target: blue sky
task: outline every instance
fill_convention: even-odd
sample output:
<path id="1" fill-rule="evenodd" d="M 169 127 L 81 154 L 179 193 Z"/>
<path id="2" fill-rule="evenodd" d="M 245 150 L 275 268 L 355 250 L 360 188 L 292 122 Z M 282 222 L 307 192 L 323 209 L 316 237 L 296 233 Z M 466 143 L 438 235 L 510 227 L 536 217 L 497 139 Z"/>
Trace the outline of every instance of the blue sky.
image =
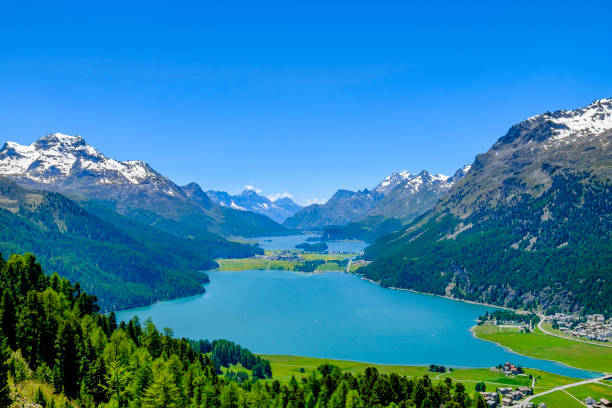
<path id="1" fill-rule="evenodd" d="M 1 2 L 0 13 L 0 138 L 28 144 L 44 134 L 57 131 L 81 135 L 105 154 L 120 159 L 142 159 L 180 184 L 195 181 L 208 188 L 237 192 L 245 185 L 254 185 L 266 195 L 288 191 L 300 202 L 330 197 L 337 188 L 355 189 L 373 186 L 392 171 L 425 169 L 449 174 L 484 151 L 514 123 L 547 110 L 578 107 L 612 94 L 612 2 L 447 2 L 192 2 L 46 2 Z"/>

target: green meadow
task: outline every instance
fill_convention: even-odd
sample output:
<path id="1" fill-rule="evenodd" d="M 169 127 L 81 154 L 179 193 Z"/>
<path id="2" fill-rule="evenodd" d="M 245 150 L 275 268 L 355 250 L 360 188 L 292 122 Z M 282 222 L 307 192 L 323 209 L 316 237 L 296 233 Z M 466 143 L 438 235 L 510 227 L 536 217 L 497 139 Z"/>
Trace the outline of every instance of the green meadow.
<path id="1" fill-rule="evenodd" d="M 303 263 L 299 261 L 269 260 L 261 258 L 251 258 L 223 259 L 215 259 L 220 266 L 216 270 L 229 271 L 258 270 L 288 270 L 292 271 L 296 265 Z M 322 260 L 326 262 L 316 269 L 323 272 L 328 271 L 344 271 L 346 268 L 330 261 L 343 260 L 353 257 L 355 255 L 343 254 L 331 254 L 303 253 L 300 251 L 291 251 L 301 257 L 306 261 Z M 285 251 L 273 250 L 266 250 L 265 255 L 270 256 L 278 254 Z M 351 271 L 357 270 L 360 266 L 351 266 Z"/>
<path id="2" fill-rule="evenodd" d="M 538 370 L 525 368 L 525 376 L 506 376 L 500 373 L 494 372 L 487 368 L 459 368 L 443 373 L 431 372 L 424 366 L 387 365 L 350 361 L 297 356 L 277 355 L 262 355 L 262 357 L 270 361 L 274 378 L 282 382 L 287 382 L 293 376 L 297 379 L 308 376 L 311 371 L 316 370 L 321 364 L 330 364 L 338 367 L 343 371 L 354 373 L 361 373 L 368 367 L 374 367 L 382 373 L 388 374 L 392 373 L 412 377 L 419 377 L 427 375 L 434 380 L 442 380 L 447 377 L 464 384 L 468 390 L 474 390 L 476 383 L 483 381 L 487 390 L 494 390 L 499 387 L 510 386 L 510 387 L 531 386 L 532 382 L 530 375 L 536 379 L 534 393 L 545 391 L 560 385 L 569 384 L 580 380 Z"/>
<path id="3" fill-rule="evenodd" d="M 530 333 L 524 333 L 508 331 L 500 331 L 496 326 L 474 326 L 474 332 L 477 337 L 486 340 L 492 341 L 509 348 L 518 353 L 537 358 L 557 361 L 578 368 L 603 372 L 608 372 L 612 370 L 612 348 L 569 340 L 545 334 L 536 329 Z"/>

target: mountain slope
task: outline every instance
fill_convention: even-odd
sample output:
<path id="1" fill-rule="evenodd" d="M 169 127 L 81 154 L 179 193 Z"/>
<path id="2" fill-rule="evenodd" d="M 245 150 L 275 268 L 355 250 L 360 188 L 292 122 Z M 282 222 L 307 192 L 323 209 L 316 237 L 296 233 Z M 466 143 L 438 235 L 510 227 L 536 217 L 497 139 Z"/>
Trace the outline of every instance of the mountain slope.
<path id="1" fill-rule="evenodd" d="M 249 216 L 237 211 L 228 211 L 212 203 L 205 203 L 201 200 L 192 200 L 183 189 L 141 161 L 119 161 L 107 157 L 85 142 L 82 137 L 56 133 L 45 136 L 28 146 L 7 142 L 0 150 L 0 174 L 9 177 L 22 186 L 60 192 L 77 201 L 100 200 L 119 213 L 150 224 L 164 226 L 165 231 L 183 236 L 205 236 L 210 232 L 227 236 L 232 235 L 252 236 L 281 234 L 287 231 L 278 224 L 254 215 L 248 220 Z"/>
<path id="2" fill-rule="evenodd" d="M 326 204 L 317 204 L 306 207 L 287 220 L 284 225 L 302 229 L 322 229 L 324 237 L 328 239 L 362 239 L 370 241 L 382 235 L 396 230 L 419 215 L 432 208 L 438 200 L 442 196 L 469 171 L 469 166 L 465 166 L 450 177 L 440 174 L 431 174 L 425 170 L 415 175 L 406 171 L 393 173 L 378 184 L 374 189 L 355 192 L 340 189 Z"/>
<path id="3" fill-rule="evenodd" d="M 433 175 L 425 170 L 415 175 L 407 173 L 402 180 L 393 179 L 389 184 L 384 185 L 384 181 L 376 189 L 376 191 L 386 191 L 384 196 L 367 215 L 370 216 L 382 216 L 388 218 L 393 217 L 408 221 L 413 219 L 419 215 L 432 208 L 442 195 L 446 193 L 452 186 L 456 182 L 469 172 L 470 166 L 466 166 L 457 171 L 451 178 L 440 174 Z M 392 189 L 388 190 L 391 185 L 395 185 Z"/>
<path id="4" fill-rule="evenodd" d="M 324 204 L 315 204 L 305 207 L 294 215 L 286 220 L 284 225 L 291 228 L 308 229 L 319 229 L 328 225 L 334 225 L 345 224 L 359 220 L 372 209 L 377 202 L 382 199 L 383 194 L 365 189 L 364 190 L 355 192 L 347 190 L 339 190 Z"/>
<path id="5" fill-rule="evenodd" d="M 283 222 L 289 217 L 293 215 L 302 208 L 287 196 L 273 201 L 265 197 L 260 195 L 252 189 L 246 189 L 240 194 L 233 196 L 225 192 L 210 190 L 206 192 L 212 201 L 221 206 L 244 211 L 250 211 L 264 215 L 279 223 Z"/>
<path id="6" fill-rule="evenodd" d="M 366 250 L 366 258 L 376 261 L 361 270 L 366 276 L 388 286 L 402 287 L 513 307 L 554 308 L 569 311 L 601 312 L 612 315 L 612 176 L 612 99 L 603 99 L 581 109 L 537 115 L 514 126 L 485 153 L 477 156 L 470 170 L 433 209 L 399 232 L 383 237 Z"/>
<path id="7" fill-rule="evenodd" d="M 82 282 L 84 289 L 95 289 L 99 293 L 101 304 L 105 309 L 149 304 L 158 300 L 203 293 L 202 283 L 207 280 L 206 275 L 196 271 L 215 267 L 217 263 L 205 255 L 206 251 L 189 242 L 142 225 L 113 213 L 115 217 L 123 219 L 124 228 L 120 228 L 93 215 L 59 193 L 25 189 L 6 179 L 0 179 L 0 250 L 5 256 L 26 251 L 38 253 L 40 262 L 51 272 L 58 272 Z M 134 224 L 128 229 L 128 223 Z"/>

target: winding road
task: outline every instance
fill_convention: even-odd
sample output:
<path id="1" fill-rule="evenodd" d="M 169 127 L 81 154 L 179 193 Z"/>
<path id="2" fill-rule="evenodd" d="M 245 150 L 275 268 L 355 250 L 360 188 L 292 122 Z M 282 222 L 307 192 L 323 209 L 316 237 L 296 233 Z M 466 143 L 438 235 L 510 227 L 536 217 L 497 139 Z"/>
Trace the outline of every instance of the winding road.
<path id="1" fill-rule="evenodd" d="M 533 395 L 527 397 L 521 401 L 518 407 L 525 407 L 529 406 L 529 402 L 533 399 L 555 392 L 560 391 L 577 386 L 593 383 L 605 380 L 612 379 L 612 375 L 606 375 L 606 376 L 585 380 L 574 383 L 568 384 L 561 386 L 556 387 L 546 391 Z"/>

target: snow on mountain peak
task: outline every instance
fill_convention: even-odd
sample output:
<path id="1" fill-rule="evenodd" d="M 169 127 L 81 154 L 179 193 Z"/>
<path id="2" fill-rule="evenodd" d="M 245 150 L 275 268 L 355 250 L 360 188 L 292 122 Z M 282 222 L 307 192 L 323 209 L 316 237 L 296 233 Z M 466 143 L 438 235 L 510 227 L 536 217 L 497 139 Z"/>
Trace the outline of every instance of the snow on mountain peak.
<path id="1" fill-rule="evenodd" d="M 95 148 L 87 144 L 81 136 L 75 135 L 68 135 L 57 132 L 42 137 L 33 143 L 27 146 L 12 142 L 6 142 L 0 151 L 0 174 L 8 176 L 21 177 L 37 183 L 50 184 L 70 177 L 93 176 L 95 184 L 119 184 L 123 183 L 136 184 L 147 182 L 152 178 L 160 179 L 164 178 L 153 170 L 144 162 L 135 160 L 122 162 L 105 156 Z"/>
<path id="2" fill-rule="evenodd" d="M 374 190 L 375 191 L 384 195 L 385 195 L 398 185 L 413 175 L 409 172 L 405 170 L 404 171 L 391 173 L 392 174 L 384 179 Z"/>
<path id="3" fill-rule="evenodd" d="M 386 195 L 392 190 L 399 185 L 403 185 L 403 188 L 408 189 L 415 193 L 418 192 L 423 184 L 430 185 L 432 189 L 442 189 L 449 188 L 453 181 L 451 177 L 441 174 L 430 174 L 426 169 L 417 174 L 413 174 L 405 170 L 400 172 L 394 172 L 383 180 L 373 191 Z"/>
<path id="4" fill-rule="evenodd" d="M 574 110 L 561 110 L 554 112 L 549 112 L 531 117 L 523 123 L 529 125 L 536 126 L 543 121 L 551 122 L 555 125 L 551 132 L 552 132 L 551 142 L 557 142 L 566 139 L 569 141 L 568 136 L 573 136 L 578 137 L 588 135 L 593 135 L 601 133 L 612 128 L 612 99 L 600 99 L 583 108 L 579 108 Z"/>

